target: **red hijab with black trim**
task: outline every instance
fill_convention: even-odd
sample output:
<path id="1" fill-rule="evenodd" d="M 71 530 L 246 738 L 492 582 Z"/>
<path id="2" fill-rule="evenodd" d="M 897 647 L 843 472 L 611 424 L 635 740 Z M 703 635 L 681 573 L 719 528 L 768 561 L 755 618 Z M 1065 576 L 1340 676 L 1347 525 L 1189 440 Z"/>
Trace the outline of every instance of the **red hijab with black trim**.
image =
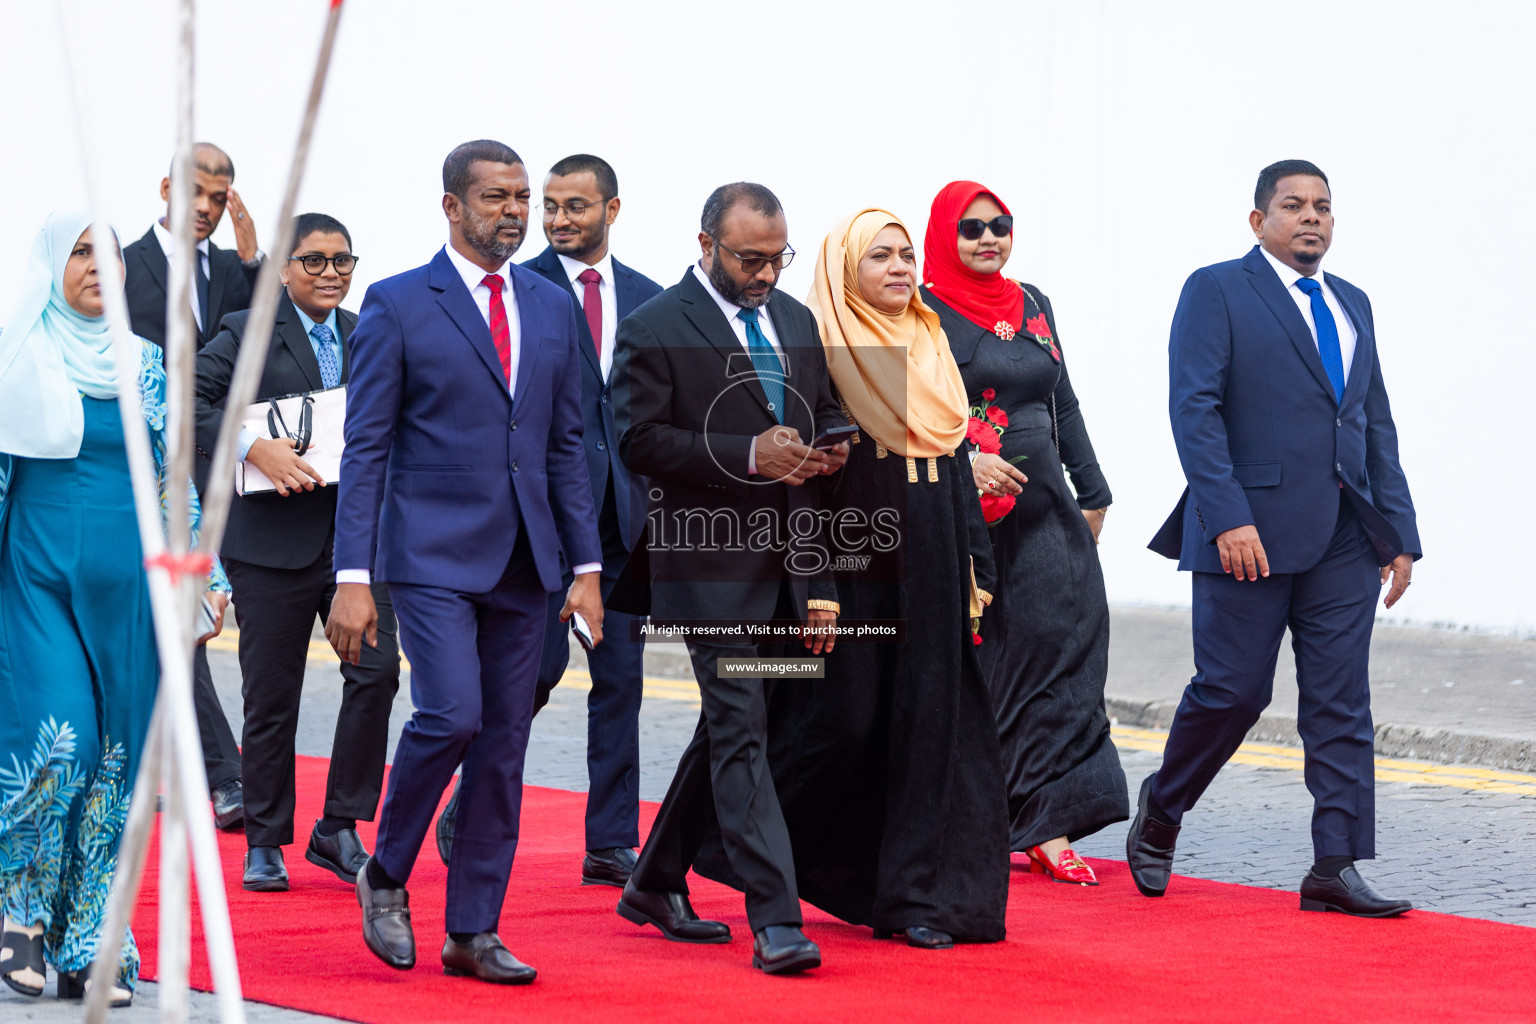
<path id="1" fill-rule="evenodd" d="M 958 256 L 958 224 L 966 208 L 979 196 L 986 195 L 994 200 L 1003 213 L 1011 215 L 1011 211 L 996 194 L 975 181 L 954 181 L 945 186 L 933 200 L 924 240 L 924 275 L 927 288 L 938 298 L 967 319 L 988 331 L 1001 334 L 1000 327 L 1005 322 L 1009 329 L 1007 337 L 1023 329 L 1025 321 L 1025 294 L 1019 284 L 1000 273 L 981 274 L 966 266 Z"/>

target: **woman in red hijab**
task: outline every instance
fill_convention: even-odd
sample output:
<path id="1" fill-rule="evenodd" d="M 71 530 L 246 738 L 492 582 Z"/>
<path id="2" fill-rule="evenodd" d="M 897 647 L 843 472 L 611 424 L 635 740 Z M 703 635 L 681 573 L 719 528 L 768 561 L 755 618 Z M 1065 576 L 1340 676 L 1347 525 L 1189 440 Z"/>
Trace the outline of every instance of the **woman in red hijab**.
<path id="1" fill-rule="evenodd" d="M 1092 869 L 1072 851 L 1070 844 L 1129 816 L 1127 788 L 1104 708 L 1110 618 L 1095 544 L 1112 496 L 1095 456 L 1062 356 L 1050 301 L 1037 288 L 1003 276 L 1014 240 L 1014 216 L 1000 198 L 977 182 L 955 181 L 943 188 L 933 202 L 925 240 L 922 297 L 939 316 L 968 395 L 973 473 L 992 535 L 998 590 L 981 625 L 979 651 L 998 722 L 1008 794 L 1011 850 L 1028 854 L 1031 868 L 1064 882 L 1097 885 Z"/>

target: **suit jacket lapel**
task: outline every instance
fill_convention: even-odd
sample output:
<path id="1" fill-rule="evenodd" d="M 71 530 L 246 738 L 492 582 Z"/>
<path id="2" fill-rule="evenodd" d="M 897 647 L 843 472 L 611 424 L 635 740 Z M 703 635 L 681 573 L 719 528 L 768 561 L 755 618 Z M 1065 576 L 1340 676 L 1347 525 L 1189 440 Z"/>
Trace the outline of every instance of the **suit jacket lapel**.
<path id="1" fill-rule="evenodd" d="M 145 234 L 141 240 L 147 243 L 140 250 L 141 258 L 150 275 L 163 294 L 168 293 L 167 279 L 168 275 L 168 262 L 164 252 L 152 227 Z"/>
<path id="2" fill-rule="evenodd" d="M 1346 297 L 1343 289 L 1330 285 L 1331 290 L 1355 329 L 1356 340 L 1345 390 L 1345 400 L 1358 387 L 1367 387 L 1369 374 L 1369 364 L 1366 349 L 1374 345 L 1374 339 L 1352 300 Z"/>
<path id="3" fill-rule="evenodd" d="M 576 294 L 562 262 L 552 248 L 546 248 L 534 262 L 537 270 L 547 279 L 563 288 L 571 297 L 575 307 L 579 345 L 586 367 L 602 382 L 601 365 L 583 308 Z"/>
<path id="4" fill-rule="evenodd" d="M 615 259 L 612 262 L 615 280 L 614 284 L 618 319 L 621 321 L 637 308 L 641 303 L 634 279 L 635 272 Z"/>
<path id="5" fill-rule="evenodd" d="M 438 292 L 437 301 L 506 394 L 506 376 L 486 322 L 461 278 L 444 251 L 439 251 L 429 266 L 429 287 Z"/>
<path id="6" fill-rule="evenodd" d="M 534 317 L 535 298 L 531 284 L 526 275 L 533 273 L 521 267 L 509 265 L 509 290 L 515 290 L 517 312 L 520 324 L 519 355 L 516 371 L 516 381 L 513 391 L 513 414 L 526 397 L 538 357 L 540 344 L 537 322 Z M 582 317 L 578 313 L 577 320 L 581 321 Z"/>
<path id="7" fill-rule="evenodd" d="M 218 327 L 216 313 L 221 307 L 221 302 L 226 283 L 226 275 L 221 272 L 221 261 L 216 257 L 221 249 L 209 242 L 209 280 L 208 309 L 203 311 L 204 321 L 201 333 L 204 340 L 210 339 L 217 333 Z M 194 270 L 194 294 L 196 287 Z"/>
<path id="8" fill-rule="evenodd" d="M 1304 362 L 1320 385 L 1333 397 L 1335 393 L 1322 362 L 1317 346 L 1298 308 L 1275 272 L 1255 246 L 1243 260 L 1244 267 L 1250 273 L 1250 281 L 1257 293 L 1278 319 Z"/>
<path id="9" fill-rule="evenodd" d="M 746 387 L 770 417 L 767 396 L 755 375 L 749 352 L 742 344 L 717 302 L 698 280 L 690 267 L 680 285 L 680 296 L 685 304 L 685 315 L 726 362 L 726 379 L 730 380 L 747 376 Z"/>
<path id="10" fill-rule="evenodd" d="M 357 319 L 355 315 L 346 310 L 338 309 L 337 321 L 340 334 L 340 341 L 341 365 L 339 382 L 345 385 L 349 379 L 350 359 L 346 343 L 355 327 Z"/>
<path id="11" fill-rule="evenodd" d="M 277 336 L 282 340 L 299 366 L 311 390 L 320 390 L 323 386 L 323 381 L 313 345 L 307 335 L 289 297 L 285 291 L 280 298 L 274 323 Z"/>

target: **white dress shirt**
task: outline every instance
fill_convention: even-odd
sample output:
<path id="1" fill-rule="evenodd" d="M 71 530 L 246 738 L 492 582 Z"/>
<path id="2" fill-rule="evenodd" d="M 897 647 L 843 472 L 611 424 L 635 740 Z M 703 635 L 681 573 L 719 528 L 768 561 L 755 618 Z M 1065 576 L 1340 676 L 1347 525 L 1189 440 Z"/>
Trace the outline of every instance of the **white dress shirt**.
<path id="1" fill-rule="evenodd" d="M 1329 285 L 1323 272 L 1319 269 L 1314 276 L 1321 286 L 1321 293 L 1327 307 L 1332 314 L 1337 328 L 1343 365 L 1344 380 L 1347 386 L 1357 341 L 1357 331 Z M 1261 243 L 1260 250 L 1277 274 L 1299 309 L 1316 345 L 1317 341 L 1317 331 L 1312 309 L 1311 297 L 1295 285 L 1304 276 L 1275 257 Z"/>
<path id="2" fill-rule="evenodd" d="M 156 237 L 168 262 L 172 259 L 176 246 L 175 236 L 168 230 L 160 220 L 156 220 L 152 226 Z M 211 280 L 210 245 L 208 238 L 197 243 L 203 274 Z M 190 302 L 196 323 L 201 331 L 203 313 L 198 304 L 196 278 L 194 274 L 190 290 Z"/>
<path id="3" fill-rule="evenodd" d="M 744 350 L 750 354 L 750 349 L 745 322 L 737 315 L 743 308 L 726 299 L 715 287 L 699 264 L 695 263 L 692 268 L 695 276 L 715 301 L 736 335 Z M 783 351 L 765 304 L 757 309 L 759 327 L 779 358 L 781 364 L 787 365 Z M 755 460 L 755 446 L 749 448 L 748 475 L 756 475 Z"/>
<path id="4" fill-rule="evenodd" d="M 601 278 L 598 287 L 601 305 L 601 333 L 599 355 L 600 370 L 603 381 L 607 382 L 611 370 L 618 318 L 617 302 L 611 253 L 605 253 L 601 260 L 591 266 L 562 254 L 557 255 L 568 276 L 579 306 L 584 314 L 586 285 L 578 280 L 579 275 L 589 269 L 597 272 Z"/>

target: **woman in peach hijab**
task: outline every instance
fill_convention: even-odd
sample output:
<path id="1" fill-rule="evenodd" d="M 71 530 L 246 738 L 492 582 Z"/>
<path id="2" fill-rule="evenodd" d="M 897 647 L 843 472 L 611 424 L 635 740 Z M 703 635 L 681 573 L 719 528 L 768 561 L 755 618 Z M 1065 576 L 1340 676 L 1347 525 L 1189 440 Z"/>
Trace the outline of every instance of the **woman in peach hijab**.
<path id="1" fill-rule="evenodd" d="M 992 577 L 990 546 L 963 445 L 968 417 L 963 384 L 937 317 L 919 300 L 914 244 L 898 216 L 873 208 L 844 219 L 827 237 L 820 252 L 813 298 L 833 382 L 857 435 L 843 471 L 825 480 L 826 546 L 837 573 L 842 626 L 883 621 L 905 633 L 876 643 L 846 636 L 827 657 L 825 680 L 779 683 L 772 710 L 770 759 L 792 837 L 802 897 L 850 922 L 870 924 L 878 937 L 904 933 L 909 945 L 942 950 L 959 938 L 990 942 L 1003 939 L 1008 877 L 1006 802 L 996 726 L 972 636 Z"/>

